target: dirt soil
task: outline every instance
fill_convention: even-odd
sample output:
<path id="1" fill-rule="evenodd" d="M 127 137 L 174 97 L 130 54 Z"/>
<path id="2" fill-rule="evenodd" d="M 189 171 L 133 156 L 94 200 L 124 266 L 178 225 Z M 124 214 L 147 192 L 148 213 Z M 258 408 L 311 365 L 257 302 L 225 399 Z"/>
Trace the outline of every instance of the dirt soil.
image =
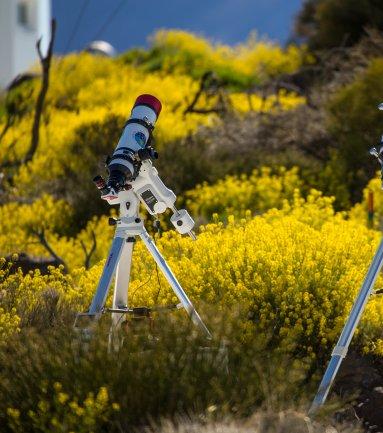
<path id="1" fill-rule="evenodd" d="M 339 413 L 339 416 L 344 419 L 356 418 L 360 420 L 366 431 L 373 433 L 383 433 L 383 360 L 368 356 L 362 356 L 355 353 L 350 353 L 345 359 L 339 371 L 334 388 L 334 391 L 345 401 L 349 403 L 343 412 Z"/>

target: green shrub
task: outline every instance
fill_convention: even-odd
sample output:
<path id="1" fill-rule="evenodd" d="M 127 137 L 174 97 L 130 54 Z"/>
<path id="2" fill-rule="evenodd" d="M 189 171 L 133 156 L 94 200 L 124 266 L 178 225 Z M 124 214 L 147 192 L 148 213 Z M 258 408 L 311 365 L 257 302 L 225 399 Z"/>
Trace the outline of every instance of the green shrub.
<path id="1" fill-rule="evenodd" d="M 329 118 L 329 125 L 337 143 L 337 149 L 336 154 L 339 161 L 337 165 L 339 176 L 343 177 L 344 181 L 347 185 L 353 202 L 360 201 L 362 189 L 374 174 L 377 167 L 375 159 L 369 155 L 369 149 L 378 142 L 383 129 L 383 113 L 377 109 L 378 104 L 382 102 L 383 88 L 383 58 L 372 61 L 368 69 L 351 84 L 339 91 L 333 98 L 328 106 Z"/>
<path id="2" fill-rule="evenodd" d="M 305 364 L 281 355 L 265 352 L 262 341 L 249 329 L 246 337 L 238 326 L 245 317 L 226 311 L 219 315 L 215 309 L 210 314 L 209 324 L 214 334 L 214 340 L 209 343 L 183 315 L 157 318 L 151 333 L 130 332 L 125 336 L 120 351 L 108 350 L 107 323 L 103 323 L 90 342 L 85 341 L 68 328 L 47 331 L 41 334 L 26 330 L 13 340 L 7 350 L 0 351 L 0 428 L 2 432 L 24 432 L 73 431 L 112 432 L 131 431 L 135 427 L 186 414 L 221 419 L 226 416 L 246 417 L 264 402 L 276 410 L 300 404 L 305 391 L 300 385 L 304 375 Z"/>
<path id="3" fill-rule="evenodd" d="M 214 44 L 201 36 L 180 30 L 158 30 L 151 39 L 151 47 L 147 51 L 136 49 L 129 51 L 121 56 L 123 62 L 141 66 L 144 71 L 160 71 L 168 73 L 178 73 L 187 74 L 196 79 L 201 78 L 208 71 L 213 71 L 224 85 L 236 89 L 245 89 L 266 79 L 282 73 L 295 72 L 307 56 L 306 49 L 293 45 L 283 49 L 272 43 L 256 39 L 253 33 L 245 43 L 234 47 L 220 44 Z"/>
<path id="4" fill-rule="evenodd" d="M 365 34 L 365 30 L 370 27 L 374 27 L 381 30 L 383 29 L 383 11 L 380 2 L 375 0 L 306 0 L 296 22 L 296 29 L 299 35 L 304 37 L 312 49 L 324 49 L 341 46 L 350 46 L 356 43 Z"/>

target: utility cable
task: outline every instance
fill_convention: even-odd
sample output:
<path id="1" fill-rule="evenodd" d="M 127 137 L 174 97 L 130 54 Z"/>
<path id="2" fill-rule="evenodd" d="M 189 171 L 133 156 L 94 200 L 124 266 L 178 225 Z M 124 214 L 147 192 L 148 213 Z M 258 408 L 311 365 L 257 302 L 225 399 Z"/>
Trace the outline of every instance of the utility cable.
<path id="1" fill-rule="evenodd" d="M 147 280 L 140 285 L 131 293 L 130 298 L 130 303 L 131 303 L 134 296 L 139 289 L 143 287 L 149 283 L 152 277 L 153 273 L 154 272 L 151 272 Z"/>
<path id="2" fill-rule="evenodd" d="M 155 299 L 155 303 L 157 304 L 159 296 L 162 290 L 161 282 L 160 279 L 159 275 L 158 266 L 156 262 L 155 266 L 157 278 L 158 286 L 158 290 Z M 157 238 L 160 238 L 161 236 L 161 228 L 160 221 L 157 216 L 154 222 L 154 228 L 156 229 L 157 233 Z"/>
<path id="3" fill-rule="evenodd" d="M 104 23 L 96 33 L 92 40 L 96 40 L 100 38 L 100 37 L 104 31 L 110 24 L 113 20 L 124 4 L 126 0 L 121 0 L 118 4 L 117 6 Z"/>
<path id="4" fill-rule="evenodd" d="M 82 7 L 77 17 L 74 27 L 66 45 L 64 51 L 66 52 L 69 48 L 76 34 L 83 16 L 86 9 L 89 3 L 89 0 L 84 0 L 82 6 Z"/>

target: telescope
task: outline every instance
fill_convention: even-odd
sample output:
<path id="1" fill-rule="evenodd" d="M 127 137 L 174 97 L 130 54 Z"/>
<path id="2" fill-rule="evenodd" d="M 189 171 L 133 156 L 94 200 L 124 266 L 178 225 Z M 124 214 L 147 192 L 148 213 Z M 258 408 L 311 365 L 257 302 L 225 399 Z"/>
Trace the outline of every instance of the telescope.
<path id="1" fill-rule="evenodd" d="M 188 233 L 193 239 L 195 235 L 192 231 L 194 224 L 193 220 L 185 209 L 177 210 L 175 206 L 176 196 L 173 191 L 167 188 L 159 177 L 157 171 L 151 163 L 158 158 L 158 154 L 152 145 L 152 133 L 157 119 L 162 109 L 161 101 L 151 95 L 144 94 L 137 98 L 133 107 L 130 118 L 125 123 L 121 137 L 113 154 L 106 162 L 109 174 L 108 179 L 104 180 L 99 174 L 93 180 L 101 193 L 101 198 L 106 200 L 110 204 L 120 204 L 120 199 L 124 196 L 123 192 L 132 189 L 146 209 L 153 216 L 164 212 L 169 208 L 174 212 L 170 220 L 177 231 L 182 234 Z"/>
<path id="2" fill-rule="evenodd" d="M 107 160 L 108 176 L 106 180 L 99 174 L 93 180 L 101 194 L 101 198 L 105 200 L 111 205 L 119 205 L 120 211 L 119 218 L 109 218 L 109 224 L 116 227 L 113 242 L 94 296 L 88 311 L 77 315 L 74 327 L 87 329 L 89 323 L 100 318 L 104 312 L 112 312 L 113 329 L 118 328 L 124 315 L 134 314 L 137 309 L 130 308 L 128 302 L 128 294 L 133 248 L 137 236 L 142 240 L 179 300 L 178 308 L 184 308 L 194 323 L 210 338 L 211 334 L 197 312 L 193 305 L 145 228 L 143 219 L 139 214 L 139 207 L 141 202 L 150 215 L 156 216 L 170 209 L 173 213 L 170 220 L 176 230 L 181 234 L 187 234 L 196 239 L 193 231 L 194 221 L 185 209 L 178 210 L 175 206 L 176 196 L 161 180 L 153 163 L 159 156 L 153 146 L 152 136 L 154 127 L 162 108 L 161 102 L 153 95 L 143 94 L 136 99 L 130 117 L 125 123 L 121 137 L 113 153 Z M 111 283 L 115 275 L 115 282 L 112 308 L 106 308 L 105 304 Z"/>
<path id="3" fill-rule="evenodd" d="M 102 179 L 99 175 L 94 179 L 97 187 L 104 189 L 103 194 L 108 193 L 116 194 L 125 188 L 128 182 L 137 178 L 143 161 L 157 159 L 158 155 L 151 146 L 152 137 L 152 133 L 156 121 L 161 111 L 162 107 L 160 101 L 156 98 L 150 95 L 142 95 L 137 98 L 132 110 L 131 116 L 125 124 L 122 135 L 112 156 L 108 158 L 107 163 L 109 174 L 108 182 L 103 186 Z"/>

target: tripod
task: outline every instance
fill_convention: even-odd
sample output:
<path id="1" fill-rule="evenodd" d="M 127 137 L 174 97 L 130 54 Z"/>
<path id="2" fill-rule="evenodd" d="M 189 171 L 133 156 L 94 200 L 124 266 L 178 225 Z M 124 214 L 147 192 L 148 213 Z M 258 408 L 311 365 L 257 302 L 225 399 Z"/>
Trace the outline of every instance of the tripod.
<path id="1" fill-rule="evenodd" d="M 142 240 L 176 295 L 193 322 L 210 338 L 211 334 L 202 320 L 180 284 L 156 246 L 151 237 L 146 230 L 142 219 L 139 214 L 140 194 L 140 185 L 145 184 L 145 197 L 149 197 L 151 191 L 155 191 L 158 197 L 158 181 L 162 183 L 158 177 L 156 169 L 148 162 L 144 162 L 137 179 L 132 183 L 132 189 L 120 191 L 116 197 L 109 197 L 108 201 L 112 204 L 120 204 L 120 216 L 117 220 L 111 219 L 112 224 L 116 226 L 113 242 L 94 296 L 88 312 L 78 314 L 76 321 L 77 325 L 85 319 L 97 320 L 105 310 L 105 303 L 113 277 L 116 274 L 112 310 L 112 324 L 117 328 L 123 315 L 131 311 L 128 307 L 128 290 L 134 244 L 137 236 Z M 173 205 L 172 207 L 174 214 L 171 219 L 175 226 L 180 228 L 183 233 L 187 228 L 182 229 L 188 222 L 183 210 L 178 211 Z"/>
<path id="2" fill-rule="evenodd" d="M 343 360 L 346 357 L 350 343 L 361 318 L 362 314 L 371 295 L 381 293 L 374 290 L 374 285 L 383 265 L 383 238 L 373 259 L 362 286 L 355 301 L 349 316 L 337 343 L 332 352 L 331 358 L 321 382 L 319 388 L 310 408 L 309 415 L 313 415 L 326 401 L 328 394 Z M 383 136 L 382 136 L 379 150 L 374 147 L 370 150 L 370 154 L 376 157 L 381 166 L 382 189 L 383 187 Z M 380 104 L 378 109 L 383 110 L 383 104 Z"/>
<path id="3" fill-rule="evenodd" d="M 142 219 L 139 214 L 140 202 L 144 205 L 149 214 L 156 215 L 170 209 L 174 212 L 170 220 L 179 234 L 188 234 L 195 239 L 193 231 L 194 221 L 185 209 L 177 210 L 175 206 L 176 195 L 164 185 L 151 161 L 158 158 L 158 154 L 152 145 L 152 134 L 155 123 L 162 109 L 162 103 L 153 95 L 143 94 L 136 99 L 130 116 L 124 126 L 121 136 L 112 156 L 107 158 L 108 180 L 106 181 L 99 175 L 93 179 L 103 199 L 112 205 L 119 204 L 121 216 L 117 219 L 110 218 L 110 223 L 116 226 L 115 236 L 99 282 L 88 312 L 77 314 L 75 327 L 86 328 L 87 322 L 97 320 L 105 310 L 105 303 L 113 277 L 116 275 L 112 310 L 112 322 L 117 329 L 124 314 L 134 313 L 137 309 L 129 309 L 128 304 L 128 291 L 134 243 L 137 236 L 141 238 L 176 295 L 193 322 L 210 338 L 211 334 L 146 230 Z M 147 307 L 139 310 L 148 311 Z"/>
<path id="4" fill-rule="evenodd" d="M 361 318 L 363 312 L 370 296 L 376 293 L 373 289 L 376 280 L 383 265 L 383 239 L 377 250 L 358 295 L 353 306 L 350 314 L 337 343 L 333 350 L 331 358 L 316 395 L 309 411 L 309 415 L 313 415 L 325 402 L 330 389 L 343 360 L 347 354 L 352 338 Z"/>

